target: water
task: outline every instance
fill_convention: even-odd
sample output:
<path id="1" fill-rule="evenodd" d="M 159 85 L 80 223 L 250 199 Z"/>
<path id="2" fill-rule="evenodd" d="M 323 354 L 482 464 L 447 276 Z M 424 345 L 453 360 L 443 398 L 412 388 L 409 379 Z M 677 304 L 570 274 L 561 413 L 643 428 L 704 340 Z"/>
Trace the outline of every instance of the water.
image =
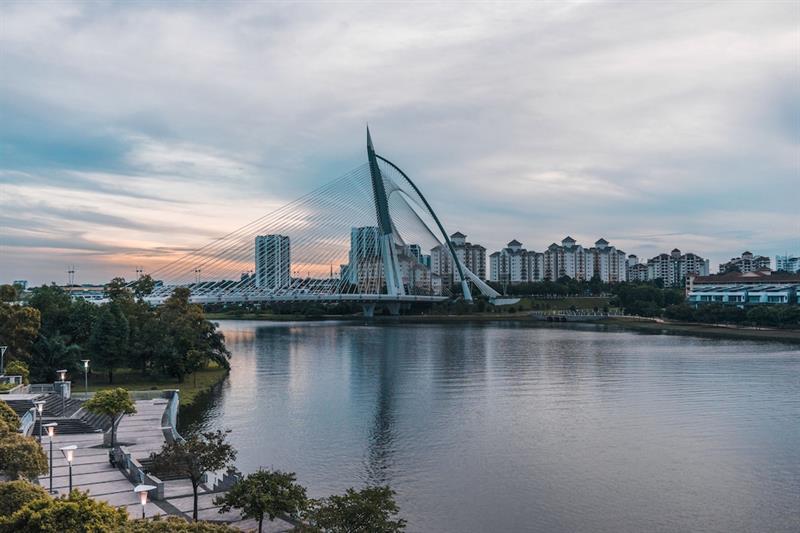
<path id="1" fill-rule="evenodd" d="M 224 321 L 220 323 L 234 356 L 231 377 L 200 413 L 183 417 L 187 427 L 232 428 L 231 440 L 239 451 L 237 466 L 247 473 L 262 465 L 295 472 L 314 498 L 368 484 L 390 484 L 396 491 L 409 531 L 461 532 L 530 531 L 553 532 L 674 532 L 678 531 L 753 532 L 800 532 L 800 351 L 793 345 L 606 330 L 599 326 L 541 327 L 520 324 L 370 325 L 326 322 L 282 323 Z"/>

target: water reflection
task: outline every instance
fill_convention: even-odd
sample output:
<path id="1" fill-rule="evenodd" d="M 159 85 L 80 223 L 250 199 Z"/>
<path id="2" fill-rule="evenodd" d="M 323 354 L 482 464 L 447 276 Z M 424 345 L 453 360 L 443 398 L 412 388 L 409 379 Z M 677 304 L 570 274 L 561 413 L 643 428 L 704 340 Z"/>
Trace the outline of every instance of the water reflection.
<path id="1" fill-rule="evenodd" d="M 315 498 L 355 486 L 389 483 L 396 491 L 411 531 L 608 531 L 795 531 L 800 515 L 800 369 L 800 355 L 794 347 L 777 344 L 605 331 L 597 327 L 530 327 L 514 323 L 451 325 L 363 325 L 348 323 L 268 323 L 221 322 L 235 356 L 230 380 L 220 393 L 209 397 L 204 411 L 181 419 L 190 427 L 227 427 L 239 452 L 238 467 L 247 473 L 263 465 L 294 471 Z"/>

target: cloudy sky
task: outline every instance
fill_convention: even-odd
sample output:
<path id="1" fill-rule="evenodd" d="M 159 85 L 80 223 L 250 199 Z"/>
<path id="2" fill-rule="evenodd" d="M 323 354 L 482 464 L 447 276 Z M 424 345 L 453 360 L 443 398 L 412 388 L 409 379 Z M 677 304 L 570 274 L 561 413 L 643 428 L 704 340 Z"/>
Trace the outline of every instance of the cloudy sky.
<path id="1" fill-rule="evenodd" d="M 713 265 L 746 249 L 767 255 L 800 250 L 800 2 L 612 2 L 321 4 L 312 3 L 4 2 L 0 13 L 0 280 L 64 281 L 66 265 L 76 264 L 79 282 L 103 281 L 117 274 L 131 278 L 137 265 L 148 269 L 231 230 L 365 162 L 365 124 L 369 122 L 378 151 L 401 165 L 419 184 L 450 231 L 460 230 L 493 252 L 514 237 L 537 251 L 569 234 L 587 246 L 602 236 L 622 249 L 646 258 L 675 247 L 711 258 Z"/>

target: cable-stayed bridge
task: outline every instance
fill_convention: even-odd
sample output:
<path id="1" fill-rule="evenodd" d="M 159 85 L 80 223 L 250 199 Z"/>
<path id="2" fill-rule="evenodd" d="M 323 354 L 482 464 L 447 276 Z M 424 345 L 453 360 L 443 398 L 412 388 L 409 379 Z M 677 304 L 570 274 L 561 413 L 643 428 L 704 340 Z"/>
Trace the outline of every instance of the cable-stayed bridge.
<path id="1" fill-rule="evenodd" d="M 383 305 L 396 315 L 402 305 L 415 302 L 437 302 L 455 298 L 472 301 L 472 287 L 493 300 L 501 296 L 467 268 L 467 259 L 451 241 L 439 219 L 418 187 L 399 167 L 375 151 L 367 128 L 367 162 L 308 194 L 150 273 L 158 283 L 148 300 L 155 304 L 163 302 L 176 287 L 188 287 L 194 303 L 350 302 L 363 304 L 365 315 L 372 315 L 376 305 Z"/>

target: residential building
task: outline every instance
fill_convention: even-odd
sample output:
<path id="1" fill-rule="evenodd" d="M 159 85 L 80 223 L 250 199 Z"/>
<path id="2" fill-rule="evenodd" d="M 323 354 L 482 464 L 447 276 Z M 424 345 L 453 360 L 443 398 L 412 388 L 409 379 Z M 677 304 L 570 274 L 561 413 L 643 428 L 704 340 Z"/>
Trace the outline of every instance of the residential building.
<path id="1" fill-rule="evenodd" d="M 735 305 L 741 307 L 759 305 L 794 304 L 798 303 L 797 297 L 800 292 L 800 274 L 774 273 L 768 270 L 745 272 L 731 272 L 723 274 L 707 276 L 688 275 L 686 284 L 687 292 L 687 299 L 690 305 L 696 306 L 711 303 L 727 305 Z"/>
<path id="2" fill-rule="evenodd" d="M 273 290 L 287 288 L 291 283 L 291 263 L 290 240 L 288 236 L 273 234 L 257 236 L 255 240 L 255 270 L 256 286 L 261 289 L 269 289 Z"/>
<path id="3" fill-rule="evenodd" d="M 527 257 L 528 251 L 522 247 L 522 243 L 514 239 L 508 243 L 507 247 L 498 252 L 495 252 L 490 255 L 490 280 L 503 283 L 519 283 L 529 281 L 527 269 Z"/>
<path id="4" fill-rule="evenodd" d="M 519 241 L 513 240 L 502 250 L 490 255 L 490 280 L 498 282 L 516 283 L 546 281 L 555 281 L 565 276 L 577 280 L 591 280 L 596 274 L 604 282 L 613 283 L 627 280 L 627 266 L 625 253 L 612 246 L 604 239 L 598 240 L 592 248 L 587 249 L 580 245 L 572 237 L 568 236 L 561 241 L 561 245 L 553 243 L 542 253 L 524 249 Z"/>
<path id="5" fill-rule="evenodd" d="M 800 273 L 800 257 L 787 255 L 780 256 L 776 256 L 776 271 L 780 271 L 794 273 Z"/>
<path id="6" fill-rule="evenodd" d="M 450 240 L 457 258 L 463 265 L 481 279 L 486 279 L 486 248 L 466 241 L 467 236 L 457 231 L 450 236 Z M 452 263 L 451 255 L 446 244 L 441 244 L 431 250 L 431 256 L 430 265 L 432 272 L 440 276 L 443 282 L 450 285 L 461 282 L 461 278 L 456 267 Z"/>
<path id="7" fill-rule="evenodd" d="M 685 280 L 688 275 L 705 276 L 709 275 L 709 261 L 693 253 L 681 254 L 681 250 L 674 248 L 670 254 L 662 253 L 652 258 L 647 261 L 647 271 L 646 280 L 652 280 L 661 279 L 665 287 L 678 287 L 683 286 Z"/>
<path id="8" fill-rule="evenodd" d="M 626 262 L 627 280 L 633 282 L 643 282 L 648 280 L 648 268 L 647 264 L 641 263 L 636 255 L 630 254 Z"/>
<path id="9" fill-rule="evenodd" d="M 739 272 L 744 273 L 771 269 L 771 261 L 769 257 L 765 256 L 757 256 L 746 250 L 740 257 L 734 258 L 727 262 L 719 265 L 719 273 L 734 272 Z"/>

